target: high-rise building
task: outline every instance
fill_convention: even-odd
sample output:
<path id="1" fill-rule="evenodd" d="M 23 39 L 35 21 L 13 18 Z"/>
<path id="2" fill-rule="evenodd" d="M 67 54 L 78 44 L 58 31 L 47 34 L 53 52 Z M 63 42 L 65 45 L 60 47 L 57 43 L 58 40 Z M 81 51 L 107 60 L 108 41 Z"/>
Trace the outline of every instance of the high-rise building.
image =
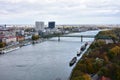
<path id="1" fill-rule="evenodd" d="M 48 28 L 52 29 L 55 28 L 55 22 L 49 22 L 48 24 Z"/>
<path id="2" fill-rule="evenodd" d="M 35 24 L 35 30 L 38 31 L 43 31 L 44 29 L 44 22 L 42 22 L 36 21 Z"/>

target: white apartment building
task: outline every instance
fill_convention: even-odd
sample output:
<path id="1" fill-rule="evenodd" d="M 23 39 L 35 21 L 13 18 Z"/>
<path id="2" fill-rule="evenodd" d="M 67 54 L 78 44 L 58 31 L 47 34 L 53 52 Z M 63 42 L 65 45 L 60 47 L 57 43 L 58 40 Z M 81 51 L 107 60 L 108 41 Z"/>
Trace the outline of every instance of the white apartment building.
<path id="1" fill-rule="evenodd" d="M 5 42 L 7 44 L 16 42 L 17 40 L 15 36 L 8 36 L 10 37 L 6 37 L 2 39 L 2 42 Z"/>
<path id="2" fill-rule="evenodd" d="M 44 29 L 44 22 L 36 21 L 35 24 L 35 30 L 38 31 L 43 31 Z"/>

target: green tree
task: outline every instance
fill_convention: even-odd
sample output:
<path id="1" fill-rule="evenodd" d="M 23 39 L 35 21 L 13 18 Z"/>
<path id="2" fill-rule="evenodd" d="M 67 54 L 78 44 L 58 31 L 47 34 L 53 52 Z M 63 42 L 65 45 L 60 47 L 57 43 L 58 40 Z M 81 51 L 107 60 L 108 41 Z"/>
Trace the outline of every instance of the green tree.
<path id="1" fill-rule="evenodd" d="M 0 42 L 0 48 L 6 47 L 4 46 L 7 45 L 3 42 Z"/>
<path id="2" fill-rule="evenodd" d="M 114 43 L 116 43 L 116 42 L 118 39 L 116 35 L 115 34 L 111 34 L 108 36 L 110 36 Z"/>
<path id="3" fill-rule="evenodd" d="M 101 69 L 98 74 L 99 76 L 103 76 L 111 78 L 111 80 L 120 80 L 120 66 L 116 64 L 111 63 L 106 66 L 102 68 Z"/>
<path id="4" fill-rule="evenodd" d="M 102 67 L 98 73 L 99 76 L 104 76 L 108 77 L 109 75 L 109 69 L 106 67 Z"/>
<path id="5" fill-rule="evenodd" d="M 110 49 L 110 50 L 108 54 L 109 58 L 113 58 L 118 55 L 120 54 L 120 47 L 118 46 L 113 47 L 115 48 Z"/>
<path id="6" fill-rule="evenodd" d="M 101 47 L 105 45 L 106 44 L 104 40 L 97 40 L 95 41 L 94 41 L 90 47 L 92 49 L 99 47 Z"/>
<path id="7" fill-rule="evenodd" d="M 96 39 L 101 39 L 99 38 L 105 39 L 110 38 L 108 39 L 112 39 L 115 44 L 117 40 L 118 42 L 118 38 L 116 33 L 112 30 L 107 30 L 109 31 L 102 31 L 98 33 L 100 34 L 96 35 Z"/>
<path id="8" fill-rule="evenodd" d="M 38 40 L 40 38 L 39 35 L 33 35 L 32 38 L 32 40 Z"/>

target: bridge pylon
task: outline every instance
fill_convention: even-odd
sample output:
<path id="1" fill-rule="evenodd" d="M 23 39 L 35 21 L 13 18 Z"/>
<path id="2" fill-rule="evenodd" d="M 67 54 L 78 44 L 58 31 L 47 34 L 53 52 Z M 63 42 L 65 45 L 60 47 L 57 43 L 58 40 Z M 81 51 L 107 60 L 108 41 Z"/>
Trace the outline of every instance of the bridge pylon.
<path id="1" fill-rule="evenodd" d="M 81 34 L 81 42 L 83 42 L 83 36 Z"/>
<path id="2" fill-rule="evenodd" d="M 58 36 L 58 41 L 60 41 L 60 36 Z"/>

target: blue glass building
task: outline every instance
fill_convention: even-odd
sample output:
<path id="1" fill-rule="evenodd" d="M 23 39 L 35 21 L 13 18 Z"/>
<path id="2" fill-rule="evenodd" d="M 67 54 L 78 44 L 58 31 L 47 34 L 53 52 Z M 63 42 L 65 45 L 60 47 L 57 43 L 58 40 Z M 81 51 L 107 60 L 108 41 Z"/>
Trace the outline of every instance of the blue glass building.
<path id="1" fill-rule="evenodd" d="M 48 24 L 48 28 L 52 29 L 55 28 L 55 22 L 49 22 Z"/>

